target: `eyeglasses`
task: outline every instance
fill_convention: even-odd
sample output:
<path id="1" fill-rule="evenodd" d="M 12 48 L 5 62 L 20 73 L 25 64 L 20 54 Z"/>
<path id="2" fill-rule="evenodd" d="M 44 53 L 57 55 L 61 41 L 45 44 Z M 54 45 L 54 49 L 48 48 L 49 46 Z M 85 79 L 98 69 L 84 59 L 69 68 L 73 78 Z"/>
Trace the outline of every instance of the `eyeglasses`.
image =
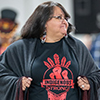
<path id="1" fill-rule="evenodd" d="M 59 20 L 62 21 L 64 20 L 68 22 L 69 17 L 65 17 L 65 18 L 62 16 L 53 16 L 49 18 L 52 18 L 50 19 L 55 18 Z"/>

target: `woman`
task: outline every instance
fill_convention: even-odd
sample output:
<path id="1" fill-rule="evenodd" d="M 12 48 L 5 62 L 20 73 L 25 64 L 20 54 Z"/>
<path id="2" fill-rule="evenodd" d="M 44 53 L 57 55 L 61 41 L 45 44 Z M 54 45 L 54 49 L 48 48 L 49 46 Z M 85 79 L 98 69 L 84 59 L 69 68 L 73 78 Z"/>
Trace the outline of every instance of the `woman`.
<path id="1" fill-rule="evenodd" d="M 98 68 L 95 64 L 87 49 L 83 44 L 83 43 L 68 34 L 72 31 L 73 27 L 68 21 L 69 15 L 61 4 L 52 2 L 45 2 L 38 6 L 34 12 L 30 17 L 22 29 L 22 32 L 21 39 L 11 44 L 3 54 L 1 55 L 0 60 L 0 97 L 4 100 L 59 100 L 93 100 L 97 100 L 96 90 L 100 87 L 100 72 Z M 83 98 L 87 95 L 88 93 L 88 98 Z"/>

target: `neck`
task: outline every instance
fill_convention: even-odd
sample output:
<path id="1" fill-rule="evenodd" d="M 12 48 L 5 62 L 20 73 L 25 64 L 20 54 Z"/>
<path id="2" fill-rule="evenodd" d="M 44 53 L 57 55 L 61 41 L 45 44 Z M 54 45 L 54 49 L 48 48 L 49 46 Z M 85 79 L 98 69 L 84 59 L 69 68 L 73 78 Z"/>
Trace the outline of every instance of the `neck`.
<path id="1" fill-rule="evenodd" d="M 52 43 L 60 41 L 63 37 L 59 38 L 53 38 L 52 36 L 52 38 L 48 36 L 46 36 L 46 41 L 44 42 Z"/>

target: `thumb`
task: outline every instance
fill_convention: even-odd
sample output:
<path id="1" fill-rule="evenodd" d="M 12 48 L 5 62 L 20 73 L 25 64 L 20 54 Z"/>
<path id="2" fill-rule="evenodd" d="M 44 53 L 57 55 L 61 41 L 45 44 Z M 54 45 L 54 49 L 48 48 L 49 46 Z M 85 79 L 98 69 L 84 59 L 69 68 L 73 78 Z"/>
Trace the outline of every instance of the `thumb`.
<path id="1" fill-rule="evenodd" d="M 82 76 L 78 76 L 77 80 L 78 78 L 78 81 L 81 77 Z"/>
<path id="2" fill-rule="evenodd" d="M 30 77 L 27 78 L 31 81 L 34 80 Z"/>

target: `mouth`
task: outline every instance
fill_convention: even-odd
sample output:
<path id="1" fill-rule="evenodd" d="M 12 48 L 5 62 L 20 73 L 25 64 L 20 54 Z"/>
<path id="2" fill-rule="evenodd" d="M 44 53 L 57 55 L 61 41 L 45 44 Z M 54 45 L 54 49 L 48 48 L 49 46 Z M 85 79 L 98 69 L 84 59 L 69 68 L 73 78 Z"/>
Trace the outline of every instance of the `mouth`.
<path id="1" fill-rule="evenodd" d="M 62 25 L 61 28 L 65 28 L 66 30 L 66 26 L 64 25 Z"/>
<path id="2" fill-rule="evenodd" d="M 67 29 L 65 26 L 61 26 L 61 27 L 63 30 L 67 30 Z"/>
<path id="3" fill-rule="evenodd" d="M 60 27 L 66 27 L 64 25 Z"/>

